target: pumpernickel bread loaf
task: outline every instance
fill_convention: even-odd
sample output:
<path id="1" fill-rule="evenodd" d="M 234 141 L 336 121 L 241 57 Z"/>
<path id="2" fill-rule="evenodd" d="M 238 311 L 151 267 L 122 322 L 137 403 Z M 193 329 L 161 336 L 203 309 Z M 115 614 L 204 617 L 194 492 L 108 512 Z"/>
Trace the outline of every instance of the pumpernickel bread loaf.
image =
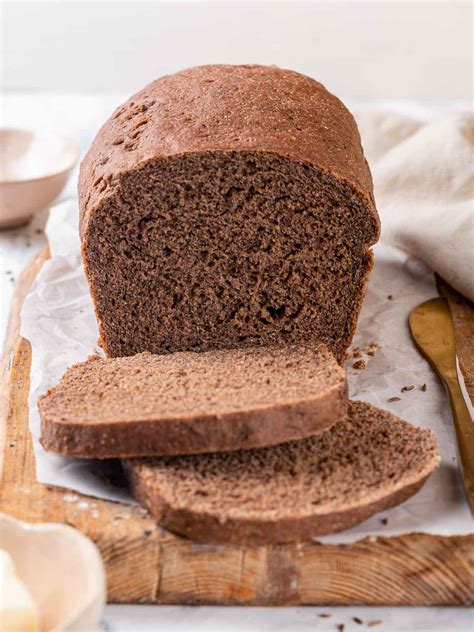
<path id="1" fill-rule="evenodd" d="M 434 433 L 418 428 L 364 402 L 350 402 L 348 416 L 322 435 L 267 448 L 237 452 L 194 456 L 135 459 L 123 462 L 132 491 L 138 501 L 151 512 L 159 524 L 169 530 L 198 541 L 222 543 L 240 543 L 255 544 L 304 540 L 345 529 L 363 521 L 374 513 L 401 503 L 418 490 L 439 462 Z"/>
<path id="2" fill-rule="evenodd" d="M 288 345 L 276 347 L 260 347 L 213 351 L 205 353 L 177 353 L 158 356 L 145 353 L 130 357 L 104 359 L 94 356 L 86 362 L 72 366 L 66 373 L 59 384 L 45 393 L 39 400 L 42 429 L 42 444 L 46 449 L 63 455 L 87 458 L 103 458 L 148 455 L 192 454 L 220 450 L 234 450 L 275 444 L 323 432 L 344 415 L 347 409 L 347 390 L 345 374 L 330 352 L 321 345 Z"/>
<path id="3" fill-rule="evenodd" d="M 97 135 L 81 167 L 79 187 L 81 236 L 84 265 L 97 315 L 102 345 L 109 356 L 131 355 L 144 351 L 160 353 L 318 340 L 324 342 L 341 362 L 353 335 L 372 261 L 370 247 L 379 237 L 379 221 L 374 204 L 372 182 L 355 121 L 343 104 L 319 83 L 298 73 L 273 67 L 217 65 L 192 68 L 155 81 L 118 108 Z"/>

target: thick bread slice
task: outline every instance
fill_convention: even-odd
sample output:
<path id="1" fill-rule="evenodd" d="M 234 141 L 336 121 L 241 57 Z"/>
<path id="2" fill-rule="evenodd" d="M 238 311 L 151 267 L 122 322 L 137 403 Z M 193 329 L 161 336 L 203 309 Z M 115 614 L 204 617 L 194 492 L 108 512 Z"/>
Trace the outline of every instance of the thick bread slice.
<path id="1" fill-rule="evenodd" d="M 272 445 L 309 436 L 324 431 L 345 414 L 347 409 L 347 387 L 345 373 L 328 350 L 322 345 L 289 345 L 280 347 L 257 347 L 199 353 L 187 352 L 159 356 L 145 353 L 130 357 L 103 360 L 96 356 L 69 369 L 59 384 L 45 393 L 38 402 L 42 423 L 42 443 L 45 449 L 64 455 L 86 458 L 105 458 L 130 456 L 192 454 L 215 451 L 225 451 Z"/>
<path id="2" fill-rule="evenodd" d="M 349 528 L 377 512 L 401 503 L 417 491 L 439 462 L 434 434 L 428 430 L 418 428 L 364 402 L 350 402 L 348 416 L 322 435 L 263 449 L 173 458 L 137 459 L 123 462 L 134 496 L 167 529 L 197 541 L 253 544 L 304 540 Z"/>

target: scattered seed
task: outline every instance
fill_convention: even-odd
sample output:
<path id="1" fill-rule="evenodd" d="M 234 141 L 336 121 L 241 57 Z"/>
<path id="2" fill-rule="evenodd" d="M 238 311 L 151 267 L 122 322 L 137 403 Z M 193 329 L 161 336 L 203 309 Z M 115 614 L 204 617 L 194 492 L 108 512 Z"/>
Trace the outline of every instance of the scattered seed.
<path id="1" fill-rule="evenodd" d="M 365 361 L 363 360 L 358 360 L 353 364 L 353 368 L 358 369 L 365 369 L 366 367 Z"/>
<path id="2" fill-rule="evenodd" d="M 353 351 L 353 357 L 356 358 L 360 358 L 362 357 L 360 352 L 358 349 L 357 351 Z"/>
<path id="3" fill-rule="evenodd" d="M 374 627 L 380 625 L 382 622 L 382 620 L 372 620 L 374 621 L 369 621 L 367 624 L 368 627 Z"/>
<path id="4" fill-rule="evenodd" d="M 388 524 L 388 520 L 387 518 L 384 518 L 380 519 L 381 524 L 385 526 L 386 525 Z"/>
<path id="5" fill-rule="evenodd" d="M 26 241 L 26 247 L 31 247 L 31 243 L 30 241 Z"/>
<path id="6" fill-rule="evenodd" d="M 372 343 L 366 346 L 364 350 L 366 354 L 372 357 L 376 355 L 375 354 L 376 350 L 381 346 L 376 342 L 372 342 Z"/>
<path id="7" fill-rule="evenodd" d="M 35 231 L 36 235 L 37 233 L 38 235 L 43 233 L 43 230 L 41 228 L 37 228 Z"/>
<path id="8" fill-rule="evenodd" d="M 11 448 L 15 447 L 15 444 L 14 443 L 10 443 L 9 446 Z"/>
<path id="9" fill-rule="evenodd" d="M 387 297 L 388 300 L 392 300 L 393 298 L 393 297 L 390 293 Z"/>
<path id="10" fill-rule="evenodd" d="M 425 382 L 421 387 L 421 389 L 424 393 L 427 389 L 427 386 Z"/>
<path id="11" fill-rule="evenodd" d="M 150 536 L 152 535 L 152 531 L 147 529 L 148 530 L 144 530 L 144 535 L 146 536 Z"/>
<path id="12" fill-rule="evenodd" d="M 343 624 L 338 624 L 337 627 L 338 632 L 344 632 L 345 628 L 345 625 Z"/>
<path id="13" fill-rule="evenodd" d="M 402 399 L 399 397 L 391 397 L 386 401 L 391 402 L 399 401 Z"/>
<path id="14" fill-rule="evenodd" d="M 413 390 L 416 387 L 413 385 L 410 385 L 402 387 L 401 391 L 402 393 L 405 392 Z"/>
<path id="15" fill-rule="evenodd" d="M 319 618 L 330 618 L 332 615 L 328 613 L 321 613 L 317 616 L 319 616 Z"/>
<path id="16" fill-rule="evenodd" d="M 358 617 L 353 617 L 353 621 L 358 624 L 360 625 L 363 624 L 363 620 Z"/>
<path id="17" fill-rule="evenodd" d="M 10 270 L 6 270 L 5 273 L 6 275 L 10 275 L 14 273 Z"/>

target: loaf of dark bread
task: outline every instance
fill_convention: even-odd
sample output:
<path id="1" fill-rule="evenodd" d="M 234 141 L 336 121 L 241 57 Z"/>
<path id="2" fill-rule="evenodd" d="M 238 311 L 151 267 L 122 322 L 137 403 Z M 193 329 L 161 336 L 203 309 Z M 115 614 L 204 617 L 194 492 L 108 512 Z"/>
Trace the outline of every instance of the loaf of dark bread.
<path id="1" fill-rule="evenodd" d="M 347 389 L 345 373 L 328 350 L 320 345 L 310 346 L 288 345 L 268 348 L 262 346 L 200 353 L 188 352 L 160 355 L 140 354 L 130 357 L 102 359 L 97 356 L 69 368 L 59 384 L 45 393 L 39 400 L 42 429 L 41 441 L 45 449 L 62 455 L 86 458 L 103 458 L 150 455 L 192 454 L 271 445 L 320 433 L 326 430 L 345 414 L 347 409 Z"/>
<path id="2" fill-rule="evenodd" d="M 198 541 L 217 543 L 255 544 L 304 540 L 349 528 L 377 512 L 401 503 L 416 492 L 439 463 L 434 434 L 428 430 L 417 428 L 384 411 L 362 402 L 350 402 L 348 416 L 322 435 L 276 446 L 254 450 L 192 456 L 136 459 L 123 462 L 136 499 L 151 512 L 159 524 L 169 530 Z"/>
<path id="3" fill-rule="evenodd" d="M 159 353 L 317 340 L 324 342 L 341 362 L 354 332 L 372 259 L 370 248 L 379 236 L 379 221 L 374 204 L 372 182 L 354 119 L 341 102 L 317 82 L 298 73 L 273 67 L 216 65 L 193 68 L 153 82 L 115 111 L 99 132 L 81 166 L 79 193 L 83 261 L 98 319 L 102 344 L 108 356 L 122 356 L 144 351 Z"/>

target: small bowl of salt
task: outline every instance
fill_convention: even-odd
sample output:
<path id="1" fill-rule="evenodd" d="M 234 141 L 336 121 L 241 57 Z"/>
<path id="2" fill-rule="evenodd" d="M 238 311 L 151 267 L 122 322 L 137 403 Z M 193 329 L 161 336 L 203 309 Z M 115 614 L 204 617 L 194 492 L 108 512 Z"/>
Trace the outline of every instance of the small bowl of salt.
<path id="1" fill-rule="evenodd" d="M 79 150 L 75 142 L 52 133 L 38 132 L 22 129 L 0 128 L 0 229 L 14 228 L 24 225 L 37 213 L 49 207 L 62 191 L 71 173 L 79 158 Z"/>

